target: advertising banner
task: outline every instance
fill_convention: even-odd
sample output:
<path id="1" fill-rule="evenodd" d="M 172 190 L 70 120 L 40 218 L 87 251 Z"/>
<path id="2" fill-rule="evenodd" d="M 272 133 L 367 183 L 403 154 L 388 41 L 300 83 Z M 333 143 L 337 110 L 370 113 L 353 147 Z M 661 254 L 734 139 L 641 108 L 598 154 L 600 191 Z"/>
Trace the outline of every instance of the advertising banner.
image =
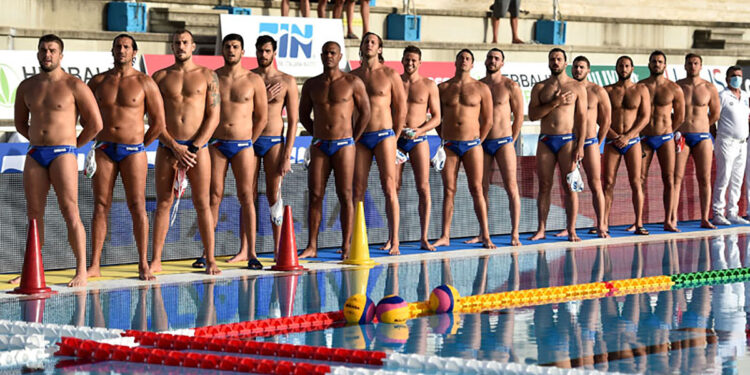
<path id="1" fill-rule="evenodd" d="M 13 111 L 16 89 L 22 80 L 39 73 L 39 63 L 36 56 L 36 51 L 30 50 L 17 51 L 13 50 L 0 50 L 0 119 L 13 119 Z M 113 58 L 111 52 L 87 52 L 65 51 L 60 65 L 64 71 L 86 82 L 95 75 L 111 69 L 113 65 Z M 134 66 L 140 70 L 140 63 Z"/>
<path id="2" fill-rule="evenodd" d="M 297 17 L 281 17 L 221 14 L 220 19 L 220 39 L 231 33 L 241 34 L 245 42 L 245 56 L 255 56 L 254 46 L 255 42 L 260 35 L 269 35 L 277 41 L 277 66 L 279 70 L 295 76 L 310 77 L 322 73 L 322 65 L 320 54 L 323 44 L 329 41 L 336 41 L 340 46 L 345 57 L 343 29 L 340 19 L 301 18 Z M 347 61 L 342 58 L 340 65 L 341 70 L 346 67 Z"/>

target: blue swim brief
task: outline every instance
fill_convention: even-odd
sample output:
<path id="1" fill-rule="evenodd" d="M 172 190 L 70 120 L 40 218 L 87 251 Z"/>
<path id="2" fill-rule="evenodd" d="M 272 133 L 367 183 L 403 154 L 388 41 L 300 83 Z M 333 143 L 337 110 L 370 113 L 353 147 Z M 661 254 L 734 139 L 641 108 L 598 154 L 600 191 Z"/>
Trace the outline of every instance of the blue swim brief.
<path id="1" fill-rule="evenodd" d="M 223 154 L 226 158 L 230 160 L 237 154 L 241 151 L 248 148 L 253 147 L 253 142 L 250 140 L 225 140 L 212 138 L 208 143 L 213 146 Z"/>
<path id="2" fill-rule="evenodd" d="M 682 133 L 682 137 L 684 137 L 686 145 L 690 147 L 695 147 L 699 143 L 705 140 L 710 139 L 713 143 L 713 138 L 710 133 L 705 132 L 697 132 L 693 133 Z"/>
<path id="3" fill-rule="evenodd" d="M 593 145 L 598 145 L 598 139 L 597 137 L 593 137 L 591 138 L 587 138 L 584 143 L 584 148 Z"/>
<path id="4" fill-rule="evenodd" d="M 30 145 L 28 150 L 27 155 L 31 157 L 44 168 L 48 168 L 53 161 L 60 156 L 69 153 L 75 154 L 77 150 L 75 146 L 64 145 L 60 146 L 34 146 Z"/>
<path id="5" fill-rule="evenodd" d="M 562 147 L 566 144 L 574 140 L 575 140 L 575 135 L 571 133 L 567 134 L 553 135 L 540 134 L 539 140 L 543 143 L 556 155 Z"/>
<path id="6" fill-rule="evenodd" d="M 133 154 L 145 152 L 145 147 L 143 143 L 137 144 L 126 144 L 103 141 L 97 141 L 94 147 L 104 152 L 113 162 L 118 163 Z"/>
<path id="7" fill-rule="evenodd" d="M 398 148 L 402 150 L 403 152 L 407 153 L 411 151 L 415 146 L 427 140 L 426 136 L 422 136 L 414 139 L 400 138 L 398 139 L 397 144 Z"/>
<path id="8" fill-rule="evenodd" d="M 640 137 L 636 137 L 634 138 L 633 138 L 628 141 L 626 146 L 622 148 L 619 147 L 614 144 L 614 139 L 609 139 L 609 138 L 605 140 L 605 144 L 607 144 L 611 146 L 616 150 L 622 155 L 625 155 L 632 146 L 639 142 L 640 142 Z"/>
<path id="9" fill-rule="evenodd" d="M 272 148 L 276 145 L 281 143 L 285 140 L 280 136 L 259 136 L 255 143 L 254 142 L 253 146 L 256 156 L 262 157 Z"/>
<path id="10" fill-rule="evenodd" d="M 641 137 L 642 141 L 647 145 L 654 150 L 658 150 L 663 144 L 674 138 L 673 132 L 668 134 L 659 135 L 653 136 L 645 136 Z"/>
<path id="11" fill-rule="evenodd" d="M 507 144 L 513 144 L 513 139 L 511 135 L 506 137 L 499 138 L 493 139 L 487 139 L 481 144 L 485 152 L 490 155 L 495 155 L 499 149 L 503 146 Z"/>
<path id="12" fill-rule="evenodd" d="M 444 143 L 444 147 L 450 150 L 458 156 L 461 157 L 472 148 L 477 146 L 481 143 L 479 138 L 469 141 L 462 141 L 446 140 Z"/>
<path id="13" fill-rule="evenodd" d="M 372 150 L 376 147 L 378 143 L 387 138 L 395 135 L 394 130 L 390 129 L 383 130 L 363 133 L 358 142 L 366 147 L 371 150 Z"/>
<path id="14" fill-rule="evenodd" d="M 342 148 L 352 145 L 354 145 L 354 141 L 352 137 L 347 138 L 332 140 L 327 140 L 315 139 L 311 142 L 311 146 L 317 147 L 319 149 L 329 157 L 333 156 L 336 152 Z"/>

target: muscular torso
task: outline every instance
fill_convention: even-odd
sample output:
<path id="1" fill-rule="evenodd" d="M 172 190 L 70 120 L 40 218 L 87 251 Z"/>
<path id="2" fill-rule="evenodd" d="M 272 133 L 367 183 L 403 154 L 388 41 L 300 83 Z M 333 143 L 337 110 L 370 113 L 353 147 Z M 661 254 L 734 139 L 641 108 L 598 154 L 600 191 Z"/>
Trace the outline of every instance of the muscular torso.
<path id="1" fill-rule="evenodd" d="M 711 83 L 702 79 L 699 84 L 694 85 L 690 82 L 686 80 L 680 82 L 680 86 L 683 91 L 685 99 L 685 120 L 679 130 L 684 133 L 689 132 L 708 132 L 710 127 L 708 114 L 712 91 Z"/>
<path id="2" fill-rule="evenodd" d="M 281 136 L 284 128 L 284 123 L 282 113 L 289 86 L 293 81 L 296 85 L 294 78 L 278 71 L 276 75 L 270 76 L 264 76 L 263 79 L 266 86 L 272 86 L 276 84 L 280 84 L 280 91 L 276 96 L 268 101 L 268 121 L 266 126 L 262 133 L 265 136 Z"/>
<path id="3" fill-rule="evenodd" d="M 331 82 L 322 75 L 311 79 L 309 84 L 311 100 L 313 105 L 314 125 L 314 136 L 317 138 L 330 140 L 351 137 L 353 132 L 352 123 L 352 116 L 354 108 L 354 96 L 353 81 L 356 77 L 349 74 L 344 74 Z"/>
<path id="4" fill-rule="evenodd" d="M 441 106 L 443 119 L 441 133 L 442 138 L 448 140 L 473 140 L 480 137 L 480 130 L 479 117 L 481 106 L 481 85 L 484 83 L 474 80 L 465 83 L 451 79 L 439 85 Z"/>
<path id="5" fill-rule="evenodd" d="M 33 145 L 76 145 L 76 135 L 77 111 L 74 90 L 77 78 L 66 74 L 61 79 L 53 81 L 34 76 L 23 82 L 23 97 L 30 114 L 29 141 Z"/>
<path id="6" fill-rule="evenodd" d="M 205 68 L 200 67 L 187 72 L 177 69 L 168 68 L 160 72 L 154 77 L 158 85 L 163 98 L 167 130 L 176 140 L 187 140 L 193 137 L 200 127 L 204 119 L 209 73 L 204 72 Z M 158 74 L 162 75 L 157 78 Z"/>
<path id="7" fill-rule="evenodd" d="M 429 90 L 431 82 L 428 78 L 423 78 L 411 83 L 408 79 L 403 81 L 406 94 L 407 94 L 407 104 L 406 127 L 411 128 L 418 128 L 427 121 L 427 111 L 429 100 Z"/>
<path id="8" fill-rule="evenodd" d="M 622 134 L 628 131 L 635 125 L 641 100 L 641 94 L 636 84 L 626 88 L 622 86 L 610 85 L 606 89 L 610 99 L 612 110 L 612 115 L 611 130 L 619 134 Z"/>
<path id="9" fill-rule="evenodd" d="M 371 70 L 361 67 L 350 73 L 357 76 L 364 81 L 370 101 L 371 115 L 370 120 L 364 131 L 369 132 L 393 128 L 393 123 L 391 111 L 392 93 L 392 82 L 391 77 L 393 69 L 384 66 Z"/>
<path id="10" fill-rule="evenodd" d="M 592 82 L 588 82 L 586 86 L 587 94 L 587 116 L 586 127 L 584 133 L 586 139 L 596 137 L 598 132 L 597 125 L 599 101 L 600 100 L 599 95 L 602 88 Z"/>
<path id="11" fill-rule="evenodd" d="M 652 101 L 652 112 L 650 121 L 640 133 L 649 136 L 667 134 L 672 132 L 672 118 L 673 102 L 675 98 L 675 88 L 679 89 L 675 83 L 665 80 L 657 84 L 656 80 L 647 79 L 641 82 L 648 88 Z"/>
<path id="12" fill-rule="evenodd" d="M 253 101 L 255 93 L 252 82 L 252 75 L 255 73 L 247 72 L 241 75 L 233 76 L 219 70 L 217 73 L 219 80 L 219 88 L 221 99 L 220 122 L 213 135 L 214 138 L 229 140 L 246 140 L 252 138 L 254 101 Z"/>
<path id="13" fill-rule="evenodd" d="M 136 144 L 144 142 L 144 132 L 145 128 L 144 121 L 146 95 L 142 81 L 146 77 L 138 71 L 126 76 L 110 71 L 92 79 L 97 81 L 93 92 L 101 112 L 104 126 L 102 131 L 98 133 L 96 139 L 102 141 L 130 144 Z"/>
<path id="14" fill-rule="evenodd" d="M 568 134 L 573 133 L 574 127 L 575 103 L 575 99 L 570 103 L 561 105 L 555 108 L 548 114 L 541 119 L 540 133 L 544 134 L 554 135 L 557 134 Z M 562 84 L 557 80 L 553 79 L 549 79 L 537 84 L 542 86 L 539 92 L 539 100 L 542 105 L 549 103 L 556 99 L 557 92 L 563 93 L 570 90 L 575 96 L 578 89 L 579 82 L 572 80 Z"/>
<path id="15" fill-rule="evenodd" d="M 510 102 L 513 86 L 513 81 L 506 77 L 502 77 L 500 82 L 494 82 L 486 77 L 481 81 L 488 85 L 492 94 L 493 114 L 493 122 L 492 127 L 486 139 L 493 139 L 505 137 L 512 135 L 511 107 Z"/>

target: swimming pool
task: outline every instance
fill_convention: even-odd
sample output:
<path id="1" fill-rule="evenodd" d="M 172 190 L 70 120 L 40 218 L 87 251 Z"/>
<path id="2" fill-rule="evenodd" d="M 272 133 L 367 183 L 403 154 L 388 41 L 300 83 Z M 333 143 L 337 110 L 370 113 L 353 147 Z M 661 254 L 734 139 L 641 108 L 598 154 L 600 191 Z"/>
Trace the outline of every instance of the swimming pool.
<path id="1" fill-rule="evenodd" d="M 145 331 L 181 331 L 213 325 L 341 310 L 348 295 L 364 290 L 376 302 L 387 294 L 398 294 L 409 302 L 428 300 L 430 291 L 440 284 L 451 284 L 464 296 L 692 272 L 747 267 L 748 236 L 744 232 L 725 235 L 627 243 L 568 249 L 561 243 L 561 248 L 471 256 L 448 257 L 441 259 L 383 264 L 367 269 L 338 269 L 296 274 L 249 276 L 239 278 L 164 284 L 55 295 L 43 302 L 7 300 L 0 304 L 0 320 L 30 320 L 42 313 L 44 323 Z M 628 373 L 745 373 L 750 369 L 745 328 L 747 323 L 746 282 L 615 296 L 467 314 L 443 314 L 410 319 L 404 326 L 382 323 L 357 326 L 336 326 L 321 330 L 252 338 L 257 341 L 445 357 L 453 357 L 514 364 L 527 369 L 539 366 Z M 197 372 L 193 369 L 108 361 L 95 363 L 59 357 L 47 361 L 46 367 L 57 371 L 96 372 L 110 369 L 116 372 Z M 239 334 L 235 338 L 251 340 Z"/>

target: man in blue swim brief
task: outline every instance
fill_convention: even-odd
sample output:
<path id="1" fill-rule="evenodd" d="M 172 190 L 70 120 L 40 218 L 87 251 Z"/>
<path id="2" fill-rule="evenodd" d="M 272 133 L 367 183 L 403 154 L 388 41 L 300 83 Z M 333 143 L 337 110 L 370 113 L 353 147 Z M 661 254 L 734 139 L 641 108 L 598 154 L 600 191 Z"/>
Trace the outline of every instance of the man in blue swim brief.
<path id="1" fill-rule="evenodd" d="M 404 72 L 401 76 L 407 98 L 407 103 L 405 129 L 398 140 L 397 145 L 402 152 L 408 155 L 414 175 L 414 179 L 419 200 L 418 207 L 421 228 L 420 249 L 434 251 L 435 249 L 427 238 L 430 223 L 431 199 L 429 180 L 430 156 L 429 144 L 425 135 L 440 124 L 441 120 L 439 93 L 436 83 L 429 78 L 421 76 L 418 71 L 421 61 L 421 50 L 411 44 L 404 49 L 401 63 L 404 68 Z M 405 162 L 398 166 L 396 177 L 397 192 L 400 190 Z M 427 118 L 428 110 L 431 116 Z"/>
<path id="2" fill-rule="evenodd" d="M 487 207 L 482 186 L 483 176 L 483 151 L 480 143 L 485 139 L 493 126 L 492 93 L 487 85 L 472 78 L 470 72 L 474 63 L 473 53 L 467 49 L 462 49 L 456 56 L 454 77 L 438 85 L 443 118 L 440 135 L 445 144 L 446 154 L 445 166 L 441 172 L 444 186 L 442 229 L 441 237 L 431 245 L 436 247 L 450 245 L 450 230 L 454 208 L 454 200 L 460 164 L 463 163 L 479 226 L 479 238 L 484 248 L 492 249 L 496 247 L 490 238 Z M 471 107 L 465 103 L 475 103 Z"/>
<path id="3" fill-rule="evenodd" d="M 371 117 L 361 138 L 357 139 L 355 160 L 353 202 L 363 201 L 367 190 L 370 170 L 374 156 L 378 167 L 380 184 L 385 198 L 385 209 L 389 230 L 389 241 L 379 248 L 388 251 L 390 255 L 400 255 L 399 242 L 400 208 L 396 186 L 397 176 L 396 156 L 398 139 L 404 126 L 406 115 L 406 97 L 403 84 L 399 75 L 395 70 L 384 65 L 382 39 L 376 34 L 369 32 L 363 36 L 360 46 L 361 66 L 350 73 L 362 79 L 369 93 L 371 112 Z"/>
<path id="4" fill-rule="evenodd" d="M 584 131 L 585 136 L 582 166 L 585 171 L 589 188 L 592 194 L 592 201 L 596 217 L 595 228 L 590 229 L 588 234 L 597 234 L 601 238 L 609 237 L 608 231 L 604 217 L 604 194 L 601 181 L 601 163 L 600 140 L 604 141 L 606 135 L 609 130 L 611 121 L 611 107 L 607 93 L 603 88 L 587 79 L 590 72 L 590 61 L 584 56 L 577 56 L 573 61 L 571 72 L 572 77 L 584 85 L 587 92 L 587 119 Z M 561 231 L 557 236 L 567 235 L 567 231 Z"/>
<path id="5" fill-rule="evenodd" d="M 514 144 L 520 133 L 524 117 L 523 96 L 519 85 L 509 78 L 504 76 L 501 71 L 505 56 L 503 51 L 494 47 L 487 52 L 485 62 L 486 76 L 480 80 L 488 86 L 493 98 L 493 124 L 482 146 L 485 152 L 484 156 L 482 185 L 484 197 L 489 210 L 489 196 L 490 180 L 493 162 L 497 165 L 500 172 L 508 199 L 511 222 L 511 246 L 521 246 L 519 231 L 520 221 L 520 194 L 517 184 L 517 162 Z M 477 237 L 466 242 L 472 243 L 481 240 Z"/>
<path id="6" fill-rule="evenodd" d="M 148 237 L 149 225 L 145 204 L 145 195 L 148 165 L 144 144 L 150 144 L 157 139 L 165 127 L 165 121 L 163 104 L 159 89 L 151 77 L 134 69 L 132 62 L 138 50 L 136 42 L 132 37 L 122 33 L 113 40 L 112 53 L 114 57 L 114 68 L 95 76 L 87 83 L 97 99 L 104 126 L 96 138 L 95 153 L 96 171 L 93 177 L 93 194 L 95 202 L 91 225 L 92 236 L 91 241 L 92 254 L 91 263 L 87 271 L 88 277 L 101 277 L 100 266 L 104 243 L 108 232 L 108 221 L 115 181 L 119 173 L 124 188 L 127 204 L 131 214 L 133 233 L 139 256 L 139 279 L 144 280 L 154 280 L 148 261 Z M 135 102 L 115 99 L 123 96 L 136 98 Z M 148 115 L 149 127 L 146 132 L 143 115 Z"/>
<path id="7" fill-rule="evenodd" d="M 685 64 L 686 78 L 676 81 L 684 93 L 685 103 L 685 121 L 677 128 L 684 139 L 684 147 L 678 147 L 675 164 L 674 187 L 676 197 L 672 217 L 674 221 L 678 219 L 679 197 L 687 163 L 689 157 L 692 155 L 698 186 L 701 215 L 701 227 L 710 229 L 716 226 L 710 221 L 712 188 L 711 183 L 711 172 L 714 151 L 713 138 L 709 132 L 711 125 L 719 122 L 721 111 L 720 98 L 716 87 L 710 82 L 701 78 L 700 73 L 702 69 L 702 56 L 692 53 L 685 55 Z"/>
<path id="8" fill-rule="evenodd" d="M 634 68 L 632 60 L 629 56 L 622 56 L 617 59 L 615 68 L 618 76 L 618 82 L 605 87 L 611 104 L 612 114 L 612 120 L 605 144 L 602 166 L 603 172 L 605 203 L 604 215 L 605 227 L 609 228 L 609 216 L 614 199 L 614 190 L 617 172 L 622 158 L 624 157 L 630 185 L 632 192 L 632 200 L 635 217 L 635 234 L 645 235 L 650 234 L 643 225 L 642 215 L 644 198 L 641 180 L 641 168 L 642 154 L 639 133 L 649 122 L 651 110 L 651 102 L 648 89 L 645 85 L 632 82 L 631 77 Z"/>
<path id="9" fill-rule="evenodd" d="M 215 71 L 219 80 L 219 89 L 221 100 L 220 113 L 220 121 L 213 134 L 209 149 L 211 160 L 211 186 L 210 203 L 214 228 L 218 225 L 220 205 L 223 199 L 225 178 L 230 164 L 236 181 L 237 197 L 240 204 L 240 239 L 246 238 L 248 245 L 243 253 L 230 259 L 232 262 L 247 261 L 249 269 L 260 270 L 263 266 L 257 258 L 255 246 L 256 232 L 256 211 L 253 191 L 256 184 L 256 178 L 250 171 L 254 171 L 257 165 L 253 145 L 267 124 L 268 105 L 266 86 L 261 77 L 243 67 L 241 61 L 244 51 L 244 40 L 239 34 L 227 34 L 222 41 L 222 53 L 224 65 Z M 205 259 L 199 258 L 193 266 L 197 268 L 205 265 Z"/>
<path id="10" fill-rule="evenodd" d="M 253 201 L 257 201 L 258 193 L 258 180 L 262 163 L 265 179 L 265 194 L 269 207 L 274 207 L 280 198 L 280 189 L 283 176 L 291 170 L 291 155 L 297 130 L 298 111 L 299 97 L 295 78 L 276 69 L 275 64 L 277 43 L 271 36 L 262 35 L 255 41 L 255 52 L 259 66 L 251 71 L 260 76 L 266 86 L 268 106 L 267 124 L 253 144 L 254 156 L 255 163 L 250 178 L 253 184 Z M 257 268 L 259 263 L 256 259 L 248 258 L 249 238 L 245 229 L 245 225 L 241 225 L 240 251 L 227 262 L 248 261 L 250 268 Z M 279 225 L 275 224 L 273 213 L 269 217 L 274 239 L 274 260 L 276 257 L 281 229 Z M 286 140 L 282 135 L 284 131 L 284 121 L 281 113 L 285 107 L 287 112 L 287 119 Z"/>
<path id="11" fill-rule="evenodd" d="M 658 158 L 662 177 L 664 214 L 664 230 L 678 232 L 676 215 L 674 215 L 678 195 L 675 190 L 674 182 L 675 158 L 675 144 L 673 138 L 673 133 L 683 122 L 685 114 L 685 102 L 683 92 L 679 85 L 667 79 L 664 73 L 666 66 L 666 57 L 664 53 L 658 50 L 651 53 L 648 66 L 650 73 L 649 77 L 639 82 L 648 88 L 651 100 L 652 112 L 650 122 L 642 131 L 643 139 L 642 138 L 644 157 L 642 168 L 641 181 L 644 186 L 644 192 L 647 186 L 648 171 L 655 152 Z"/>
<path id="12" fill-rule="evenodd" d="M 161 92 L 164 103 L 166 128 L 159 138 L 160 144 L 167 146 L 157 148 L 155 163 L 156 207 L 153 223 L 151 273 L 160 272 L 162 268 L 161 259 L 170 225 L 170 215 L 180 216 L 178 211 L 173 211 L 174 187 L 180 176 L 185 176 L 190 185 L 191 198 L 205 258 L 205 273 L 211 275 L 221 274 L 215 256 L 215 224 L 211 204 L 212 177 L 211 152 L 216 151 L 214 147 L 205 147 L 219 124 L 221 113 L 220 106 L 222 101 L 218 76 L 214 71 L 196 64 L 191 57 L 197 47 L 190 31 L 183 29 L 174 32 L 171 36 L 171 47 L 175 63 L 154 73 L 153 78 Z M 245 134 L 238 134 L 237 139 L 241 139 Z M 249 116 L 242 121 L 250 121 Z"/>
<path id="13" fill-rule="evenodd" d="M 533 121 L 541 120 L 540 137 L 537 146 L 536 164 L 539 183 L 539 191 L 537 199 L 538 229 L 530 239 L 532 241 L 546 238 L 545 234 L 550 206 L 555 167 L 557 166 L 563 178 L 576 168 L 576 162 L 583 157 L 588 104 L 586 88 L 582 83 L 568 76 L 565 71 L 567 63 L 565 51 L 559 48 L 553 48 L 548 54 L 548 64 L 551 74 L 549 78 L 534 85 L 529 106 L 529 119 Z M 578 205 L 577 193 L 572 191 L 567 184 L 563 184 L 564 197 L 567 220 L 566 227 L 569 241 L 580 241 L 575 228 Z"/>
<path id="14" fill-rule="evenodd" d="M 45 209 L 50 186 L 54 188 L 60 210 L 68 230 L 68 240 L 76 259 L 76 271 L 68 286 L 75 287 L 85 286 L 87 282 L 86 263 L 86 233 L 80 217 L 78 205 L 78 167 L 74 148 L 87 144 L 102 128 L 102 119 L 93 94 L 81 80 L 63 71 L 60 66 L 63 55 L 64 42 L 54 34 L 47 34 L 40 38 L 37 45 L 37 58 L 41 71 L 19 83 L 16 94 L 14 123 L 17 131 L 29 140 L 30 149 L 24 165 L 23 178 L 24 193 L 28 219 L 36 221 L 38 230 L 38 239 L 42 249 L 44 242 L 44 221 Z M 83 130 L 76 137 L 76 124 L 79 115 Z M 16 284 L 20 277 L 9 281 Z"/>
<path id="15" fill-rule="evenodd" d="M 308 168 L 308 192 L 309 202 L 308 225 L 308 243 L 300 258 L 317 257 L 318 237 L 322 216 L 322 208 L 327 182 L 331 172 L 334 171 L 336 191 L 340 208 L 340 219 L 342 234 L 341 255 L 343 260 L 348 258 L 350 249 L 354 214 L 353 188 L 355 148 L 350 145 L 361 136 L 370 119 L 370 103 L 366 88 L 362 80 L 355 75 L 343 72 L 339 68 L 339 63 L 342 58 L 341 47 L 337 42 L 330 41 L 323 44 L 321 58 L 323 65 L 323 73 L 309 79 L 304 83 L 300 97 L 299 115 L 300 121 L 307 131 L 315 137 L 319 144 L 310 146 L 310 162 Z M 352 116 L 356 106 L 358 115 L 353 125 Z"/>

